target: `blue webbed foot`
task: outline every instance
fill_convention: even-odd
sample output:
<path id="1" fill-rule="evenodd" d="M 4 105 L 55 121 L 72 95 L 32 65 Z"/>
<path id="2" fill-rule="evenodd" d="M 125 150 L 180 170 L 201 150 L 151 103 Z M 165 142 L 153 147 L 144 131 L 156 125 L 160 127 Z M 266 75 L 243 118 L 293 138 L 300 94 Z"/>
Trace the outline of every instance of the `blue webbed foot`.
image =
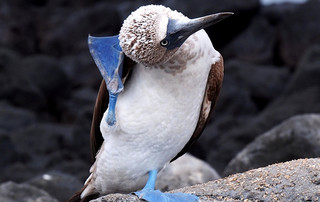
<path id="1" fill-rule="evenodd" d="M 157 174 L 157 170 L 151 170 L 149 173 L 149 177 L 147 183 L 144 188 L 140 191 L 134 192 L 134 194 L 138 196 L 141 199 L 143 199 L 150 202 L 190 202 L 199 201 L 199 198 L 196 196 L 191 194 L 181 193 L 164 193 L 158 190 L 155 190 L 155 185 Z"/>
<path id="2" fill-rule="evenodd" d="M 199 198 L 195 195 L 184 193 L 164 193 L 158 190 L 148 189 L 144 189 L 140 191 L 133 193 L 136 195 L 141 199 L 143 199 L 150 202 L 192 202 L 199 201 Z"/>
<path id="3" fill-rule="evenodd" d="M 105 80 L 107 89 L 109 93 L 109 109 L 106 121 L 109 126 L 113 126 L 116 121 L 115 111 L 115 107 L 118 95 L 123 89 L 123 84 L 121 78 L 122 71 L 123 67 L 123 63 L 124 55 L 120 46 L 118 36 L 104 37 L 95 37 L 89 36 L 88 39 L 89 49 L 92 56 L 95 62 L 98 67 L 103 78 Z"/>

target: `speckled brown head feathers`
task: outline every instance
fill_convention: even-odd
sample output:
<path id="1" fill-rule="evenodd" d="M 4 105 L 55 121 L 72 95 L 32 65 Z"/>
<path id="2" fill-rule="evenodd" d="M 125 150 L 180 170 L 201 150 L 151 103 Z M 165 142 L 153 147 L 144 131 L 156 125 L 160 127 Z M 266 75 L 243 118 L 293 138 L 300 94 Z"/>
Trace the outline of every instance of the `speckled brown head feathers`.
<path id="1" fill-rule="evenodd" d="M 166 62 L 173 54 L 176 50 L 169 51 L 165 48 L 160 45 L 160 41 L 165 38 L 168 20 L 168 18 L 176 19 L 181 18 L 186 18 L 184 15 L 176 11 L 173 11 L 169 8 L 159 5 L 149 5 L 141 7 L 135 11 L 130 14 L 123 24 L 119 35 L 120 45 L 123 50 L 125 54 L 133 60 L 146 66 L 152 66 Z"/>

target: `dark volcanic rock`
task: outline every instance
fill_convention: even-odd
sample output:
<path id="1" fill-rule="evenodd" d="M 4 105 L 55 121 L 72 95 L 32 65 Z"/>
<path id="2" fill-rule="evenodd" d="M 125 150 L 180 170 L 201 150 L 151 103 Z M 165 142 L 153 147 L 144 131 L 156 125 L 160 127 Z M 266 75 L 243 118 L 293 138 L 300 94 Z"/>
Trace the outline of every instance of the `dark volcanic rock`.
<path id="1" fill-rule="evenodd" d="M 24 184 L 18 184 L 11 182 L 7 182 L 0 185 L 0 201 L 11 202 L 15 202 L 19 201 L 24 202 L 30 201 L 49 202 L 57 202 L 59 201 L 48 194 L 48 193 L 42 190 L 30 185 Z"/>
<path id="2" fill-rule="evenodd" d="M 320 201 L 320 195 L 319 186 L 320 178 L 320 159 L 302 159 L 300 160 L 292 161 L 273 165 L 266 167 L 257 169 L 234 175 L 207 183 L 184 188 L 172 191 L 173 192 L 181 192 L 195 194 L 199 197 L 201 201 Z M 94 202 L 110 201 L 140 201 L 135 195 L 111 194 L 94 200 Z"/>
<path id="3" fill-rule="evenodd" d="M 301 158 L 316 157 L 320 156 L 320 115 L 302 115 L 291 118 L 269 131 L 261 135 L 242 150 L 228 165 L 225 171 L 225 175 L 229 175 L 235 173 L 243 172 L 250 169 L 261 167 L 275 163 Z"/>
<path id="4" fill-rule="evenodd" d="M 217 114 L 214 116 L 218 116 L 224 115 L 228 116 L 231 114 L 234 116 L 248 115 L 252 115 L 257 113 L 258 112 L 258 108 L 257 107 L 251 98 L 250 92 L 247 88 L 246 90 L 245 84 L 238 81 L 234 76 L 226 74 L 224 78 L 223 84 L 217 105 L 214 113 Z"/>
<path id="5" fill-rule="evenodd" d="M 10 75 L 0 75 L 0 99 L 6 100 L 11 103 L 19 107 L 20 107 L 36 111 L 39 111 L 45 109 L 46 105 L 46 98 L 44 94 L 33 82 L 18 78 L 18 77 L 8 74 Z"/>
<path id="6" fill-rule="evenodd" d="M 63 57 L 61 60 L 63 70 L 66 72 L 71 81 L 73 85 L 74 86 L 79 87 L 77 86 L 89 87 L 87 86 L 93 87 L 97 90 L 98 90 L 102 79 L 102 77 L 89 52 L 87 50 L 83 52 L 75 55 L 71 55 Z"/>
<path id="7" fill-rule="evenodd" d="M 1 130 L 3 130 L 9 132 L 23 128 L 27 127 L 36 122 L 36 118 L 35 114 L 31 111 L 25 109 L 19 108 L 14 107 L 10 105 L 2 103 L 0 103 L 0 126 Z"/>
<path id="8" fill-rule="evenodd" d="M 69 83 L 68 78 L 63 70 L 62 71 L 61 65 L 58 60 L 52 57 L 45 55 L 32 55 L 34 56 L 27 57 L 22 60 L 21 63 L 14 64 L 14 66 L 10 68 L 11 74 L 16 76 L 20 79 L 24 79 L 33 83 L 48 97 L 54 98 L 55 96 L 59 96 L 64 95 L 68 92 L 69 88 Z"/>
<path id="9" fill-rule="evenodd" d="M 34 19 L 35 14 L 31 8 L 27 1 L 22 1 L 20 0 L 16 1 L 4 0 L 1 1 L 0 22 L 1 37 L 0 40 L 0 46 L 8 47 L 19 52 L 19 53 L 26 54 L 35 53 L 37 48 L 37 27 L 36 22 L 38 21 Z"/>
<path id="10" fill-rule="evenodd" d="M 9 49 L 4 48 L 0 48 L 0 98 L 8 101 L 14 104 L 14 105 L 34 110 L 38 110 L 45 107 L 46 100 L 44 95 L 39 88 L 35 85 L 33 81 L 28 81 L 24 79 L 17 75 L 18 72 L 25 68 L 20 62 L 22 59 L 17 53 Z"/>
<path id="11" fill-rule="evenodd" d="M 17 157 L 17 154 L 15 150 L 14 145 L 10 139 L 8 134 L 0 132 L 0 151 L 1 155 L 0 162 L 0 170 L 6 166 L 16 161 Z"/>
<path id="12" fill-rule="evenodd" d="M 292 78 L 288 84 L 286 88 L 285 95 L 297 93 L 304 91 L 304 90 L 313 89 L 317 88 L 319 91 L 320 79 L 319 80 L 320 72 L 320 60 L 318 59 L 320 56 L 320 44 L 319 44 L 311 46 L 307 49 L 298 64 L 297 67 L 298 68 Z M 307 98 L 312 97 L 310 94 Z"/>
<path id="13" fill-rule="evenodd" d="M 52 152 L 56 150 L 63 149 L 68 144 L 71 139 L 71 126 L 66 126 L 55 124 L 36 124 L 38 125 L 33 125 L 23 130 L 18 131 L 12 134 L 11 138 L 14 143 L 19 151 L 25 153 L 38 155 L 42 154 L 46 154 Z"/>
<path id="14" fill-rule="evenodd" d="M 52 196 L 53 196 L 60 201 L 67 201 L 70 197 L 71 196 L 83 186 L 83 183 L 78 180 L 78 179 L 72 176 L 58 172 L 55 171 L 51 171 L 40 176 L 38 176 L 26 182 L 28 184 L 36 187 L 40 189 L 44 190 Z"/>
<path id="15" fill-rule="evenodd" d="M 290 13 L 294 12 L 299 8 L 300 4 L 290 3 L 282 3 L 280 4 L 272 4 L 267 6 L 263 6 L 261 9 L 261 14 L 264 18 L 265 16 L 271 24 L 276 26 L 280 24 L 287 16 L 289 14 L 290 16 Z"/>
<path id="16" fill-rule="evenodd" d="M 320 61 L 314 58 L 320 57 L 320 46 L 315 46 L 310 48 L 302 58 L 298 65 L 297 70 L 291 78 L 288 83 L 282 95 L 267 107 L 259 116 L 256 120 L 258 125 L 265 126 L 273 126 L 290 117 L 298 114 L 307 113 L 320 113 L 320 107 L 318 104 L 320 101 Z M 261 127 L 265 130 L 269 128 Z"/>
<path id="17" fill-rule="evenodd" d="M 73 52 L 79 52 L 79 50 L 87 50 L 87 38 L 89 34 L 95 35 L 98 34 L 111 35 L 115 35 L 120 29 L 121 23 L 115 4 L 109 3 L 99 3 L 93 6 L 80 9 L 74 12 L 68 12 L 67 14 L 58 16 L 56 18 L 52 18 L 56 21 L 51 23 L 47 29 L 42 42 L 40 45 L 42 51 L 48 53 L 60 56 L 69 54 Z"/>
<path id="18" fill-rule="evenodd" d="M 59 109 L 59 101 L 66 98 L 70 92 L 71 88 L 71 84 L 69 79 L 63 69 L 61 68 L 62 64 L 55 58 L 45 55 L 35 55 L 26 57 L 21 60 L 11 63 L 7 69 L 7 75 L 0 75 L 0 98 L 3 98 L 19 106 L 34 110 L 38 112 L 46 111 L 52 113 L 55 118 L 59 118 L 59 114 L 63 113 Z"/>
<path id="19" fill-rule="evenodd" d="M 8 67 L 14 62 L 21 59 L 19 55 L 14 51 L 10 49 L 1 47 L 0 50 L 0 74 L 5 73 L 8 71 Z"/>
<path id="20" fill-rule="evenodd" d="M 63 113 L 62 115 L 64 120 L 68 121 L 73 120 L 73 124 L 75 120 L 79 119 L 79 116 L 82 116 L 84 110 L 89 109 L 93 110 L 97 92 L 92 90 L 91 88 L 79 88 L 81 89 L 74 90 L 71 96 L 71 99 L 65 100 L 63 100 L 61 104 L 63 107 Z"/>
<path id="21" fill-rule="evenodd" d="M 85 160 L 90 163 L 90 144 L 89 146 L 90 138 L 90 132 L 92 117 L 93 110 L 92 107 L 85 107 L 80 113 L 77 119 L 74 124 L 74 127 L 72 132 L 72 136 L 73 140 L 72 145 L 69 147 L 73 149 L 71 150 L 77 151 L 77 155 L 79 159 Z"/>
<path id="22" fill-rule="evenodd" d="M 266 105 L 272 100 L 281 94 L 288 80 L 290 75 L 288 69 L 273 66 L 259 65 L 254 65 L 251 63 L 231 60 L 225 64 L 225 74 L 230 76 L 234 78 L 236 83 L 245 89 L 249 91 L 250 96 L 252 100 L 256 102 L 257 107 L 260 109 Z"/>
<path id="23" fill-rule="evenodd" d="M 36 124 L 38 125 L 33 125 L 23 130 L 18 131 L 11 134 L 11 139 L 15 146 L 16 150 L 21 156 L 20 162 L 21 162 L 35 171 L 43 171 L 48 167 L 59 163 L 66 159 L 70 158 L 71 154 L 67 150 L 69 143 L 71 140 L 71 127 L 69 126 L 53 124 Z"/>
<path id="24" fill-rule="evenodd" d="M 299 60 L 306 50 L 311 46 L 315 44 L 320 44 L 320 14 L 318 9 L 320 6 L 320 1 L 315 0 L 311 0 L 306 3 L 299 6 L 295 11 L 290 13 L 284 18 L 283 22 L 279 25 L 280 43 L 280 54 L 282 59 L 287 65 L 292 66 L 296 65 Z"/>
<path id="25" fill-rule="evenodd" d="M 90 175 L 89 170 L 91 166 L 92 165 L 90 160 L 88 159 L 84 159 L 78 158 L 72 159 L 68 158 L 68 159 L 54 163 L 51 168 L 53 169 L 51 170 L 57 170 L 57 171 L 69 174 L 73 176 L 76 176 L 83 184 L 85 181 L 88 177 Z M 88 154 L 89 154 L 89 150 L 86 150 Z"/>
<path id="26" fill-rule="evenodd" d="M 234 58 L 246 61 L 252 63 L 257 63 L 264 64 L 269 63 L 273 61 L 273 50 L 275 45 L 276 39 L 275 30 L 265 18 L 260 17 L 256 17 L 251 23 L 248 28 L 232 41 L 228 44 L 222 49 L 222 55 L 226 58 Z"/>
<path id="27" fill-rule="evenodd" d="M 1 175 L 0 176 L 0 182 L 12 181 L 21 183 L 36 176 L 40 172 L 39 169 L 37 169 L 26 164 L 22 162 L 30 160 L 24 155 L 17 152 L 16 153 L 17 158 L 12 161 L 4 166 L 0 168 Z M 5 151 L 8 152 L 12 152 L 9 150 Z"/>

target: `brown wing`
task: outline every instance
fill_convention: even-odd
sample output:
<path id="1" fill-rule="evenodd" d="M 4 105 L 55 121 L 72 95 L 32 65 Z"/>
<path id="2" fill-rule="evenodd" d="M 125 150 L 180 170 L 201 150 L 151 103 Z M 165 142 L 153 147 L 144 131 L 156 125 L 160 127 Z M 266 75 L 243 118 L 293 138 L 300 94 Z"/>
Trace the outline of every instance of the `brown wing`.
<path id="1" fill-rule="evenodd" d="M 103 142 L 103 138 L 100 129 L 100 123 L 104 113 L 107 109 L 109 100 L 109 97 L 105 82 L 106 81 L 102 80 L 98 93 L 94 109 L 93 116 L 90 133 L 90 138 L 91 158 L 93 163 L 95 161 L 95 157 L 101 146 Z M 130 59 L 126 57 L 124 59 L 122 78 L 123 83 L 130 78 L 130 74 L 131 70 L 135 63 Z"/>
<path id="2" fill-rule="evenodd" d="M 171 162 L 175 160 L 181 156 L 188 151 L 188 150 L 195 141 L 199 138 L 203 131 L 206 125 L 218 99 L 218 98 L 222 84 L 224 72 L 224 67 L 223 60 L 222 56 L 220 56 L 220 60 L 214 64 L 211 65 L 211 69 L 208 78 L 208 80 L 204 97 L 202 105 L 200 112 L 198 123 L 193 134 L 188 142 L 185 146 L 171 161 Z"/>

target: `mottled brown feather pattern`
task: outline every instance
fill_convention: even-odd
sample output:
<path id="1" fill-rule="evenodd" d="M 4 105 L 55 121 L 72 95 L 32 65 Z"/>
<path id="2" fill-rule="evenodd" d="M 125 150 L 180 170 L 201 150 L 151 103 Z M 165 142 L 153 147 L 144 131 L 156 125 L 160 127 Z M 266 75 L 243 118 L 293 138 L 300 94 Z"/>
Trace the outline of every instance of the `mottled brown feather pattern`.
<path id="1" fill-rule="evenodd" d="M 188 150 L 195 141 L 199 138 L 203 131 L 215 106 L 218 99 L 218 98 L 222 84 L 224 73 L 224 69 L 223 58 L 224 57 L 220 56 L 220 60 L 218 61 L 214 64 L 212 64 L 210 72 L 208 78 L 206 89 L 202 105 L 200 112 L 199 119 L 198 123 L 192 136 L 188 142 L 185 146 L 171 161 L 171 162 L 175 160 L 181 156 L 188 151 Z"/>

